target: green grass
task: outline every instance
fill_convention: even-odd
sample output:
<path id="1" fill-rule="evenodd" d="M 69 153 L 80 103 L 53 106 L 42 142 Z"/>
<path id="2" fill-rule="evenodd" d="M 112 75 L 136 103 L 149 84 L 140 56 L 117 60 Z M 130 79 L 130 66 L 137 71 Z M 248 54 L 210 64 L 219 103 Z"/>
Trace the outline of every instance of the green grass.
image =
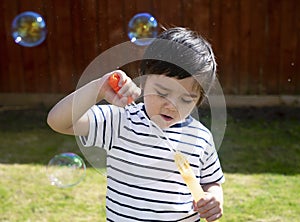
<path id="1" fill-rule="evenodd" d="M 299 192 L 300 182 L 300 109 L 265 108 L 263 109 L 229 109 L 228 114 L 228 120 L 226 132 L 219 154 L 226 177 L 226 182 L 223 187 L 225 200 L 223 222 L 239 221 L 258 221 L 262 222 L 273 221 L 297 221 L 300 214 L 300 196 Z M 64 189 L 51 186 L 46 175 L 46 167 L 49 160 L 55 155 L 62 152 L 73 152 L 83 156 L 73 136 L 60 135 L 50 130 L 46 124 L 46 116 L 47 112 L 45 108 L 21 110 L 5 110 L 0 108 L 0 179 L 0 221 L 18 222 L 29 221 L 54 221 L 105 221 L 105 169 L 94 169 L 88 165 L 87 174 L 82 182 L 73 187 Z"/>
<path id="2" fill-rule="evenodd" d="M 0 164 L 0 171 L 1 181 L 0 190 L 1 207 L 0 210 L 0 221 L 5 221 L 9 222 L 14 221 L 81 221 L 105 221 L 104 217 L 105 213 L 105 177 L 91 168 L 88 169 L 85 179 L 79 185 L 69 188 L 59 188 L 51 186 L 46 175 L 46 169 L 44 165 L 24 164 Z"/>

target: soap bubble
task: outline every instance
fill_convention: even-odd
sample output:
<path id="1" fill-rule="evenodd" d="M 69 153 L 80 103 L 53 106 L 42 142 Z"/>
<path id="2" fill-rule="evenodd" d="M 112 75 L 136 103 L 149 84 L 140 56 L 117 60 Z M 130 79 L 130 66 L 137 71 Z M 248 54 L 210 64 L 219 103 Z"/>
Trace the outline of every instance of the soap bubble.
<path id="1" fill-rule="evenodd" d="M 129 21 L 128 26 L 128 34 L 130 41 L 136 44 L 136 45 L 140 45 L 142 46 L 150 44 L 157 35 L 158 33 L 158 25 L 157 21 L 151 14 L 147 13 L 138 13 Z"/>
<path id="2" fill-rule="evenodd" d="M 62 188 L 70 187 L 75 185 L 82 181 L 85 175 L 86 167 L 86 166 L 82 158 L 77 155 L 73 153 L 63 153 L 53 157 L 49 162 L 47 168 L 47 175 L 52 185 Z"/>
<path id="3" fill-rule="evenodd" d="M 37 13 L 31 11 L 27 11 L 20 14 L 15 17 L 12 23 L 12 36 L 15 42 L 20 45 L 23 46 L 28 47 L 32 47 L 36 46 L 40 44 L 45 40 L 47 32 L 46 28 L 46 24 L 42 16 Z"/>

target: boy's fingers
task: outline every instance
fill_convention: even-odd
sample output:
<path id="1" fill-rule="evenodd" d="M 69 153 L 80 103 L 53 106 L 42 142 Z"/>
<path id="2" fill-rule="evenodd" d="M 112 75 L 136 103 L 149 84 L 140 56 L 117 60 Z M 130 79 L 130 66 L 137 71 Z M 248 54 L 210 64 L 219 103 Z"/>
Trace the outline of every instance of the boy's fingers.
<path id="1" fill-rule="evenodd" d="M 220 213 L 220 211 L 215 205 L 211 205 L 211 208 L 208 210 L 202 210 L 204 209 L 197 211 L 200 213 L 200 217 L 203 218 L 207 218 L 212 216 L 212 215 Z"/>
<path id="2" fill-rule="evenodd" d="M 196 205 L 198 209 L 204 206 L 210 201 L 209 196 L 208 198 L 205 194 L 205 196 L 201 198 L 197 201 Z"/>
<path id="3" fill-rule="evenodd" d="M 125 97 L 129 97 L 129 96 L 134 98 L 134 99 L 138 97 L 141 93 L 141 89 L 135 85 L 136 84 L 131 81 L 129 82 L 128 82 L 120 89 L 119 94 Z"/>
<path id="4" fill-rule="evenodd" d="M 205 204 L 200 206 L 199 208 L 198 206 L 198 211 L 199 213 L 206 212 L 216 207 L 217 205 L 217 203 L 213 200 L 205 202 Z"/>
<path id="5" fill-rule="evenodd" d="M 221 218 L 222 214 L 215 214 L 210 217 L 206 218 L 206 221 L 208 222 L 212 221 L 216 221 L 217 219 Z"/>
<path id="6" fill-rule="evenodd" d="M 120 78 L 118 85 L 121 89 L 125 84 L 126 86 L 126 83 L 131 82 L 131 79 L 127 76 L 125 72 L 121 70 L 115 70 L 114 73 L 117 73 Z"/>
<path id="7" fill-rule="evenodd" d="M 127 97 L 121 97 L 118 95 L 117 94 L 114 98 L 112 103 L 117 106 L 123 107 L 127 105 L 128 104 L 128 100 Z"/>
<path id="8" fill-rule="evenodd" d="M 137 88 L 133 94 L 132 95 L 132 96 L 134 100 L 138 98 L 141 94 L 141 89 L 139 88 Z"/>

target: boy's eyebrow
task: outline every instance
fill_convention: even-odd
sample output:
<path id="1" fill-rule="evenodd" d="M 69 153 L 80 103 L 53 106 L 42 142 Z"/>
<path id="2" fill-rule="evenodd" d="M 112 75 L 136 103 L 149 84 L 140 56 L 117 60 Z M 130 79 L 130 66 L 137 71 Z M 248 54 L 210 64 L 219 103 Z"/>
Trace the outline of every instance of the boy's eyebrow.
<path id="1" fill-rule="evenodd" d="M 164 90 L 169 91 L 171 90 L 158 83 L 154 83 L 155 85 Z"/>
<path id="2" fill-rule="evenodd" d="M 156 86 L 162 89 L 167 91 L 171 91 L 171 90 L 158 83 L 154 83 Z M 199 96 L 197 94 L 191 93 L 193 94 L 189 93 L 185 93 L 184 96 L 187 96 L 192 98 L 196 98 Z"/>

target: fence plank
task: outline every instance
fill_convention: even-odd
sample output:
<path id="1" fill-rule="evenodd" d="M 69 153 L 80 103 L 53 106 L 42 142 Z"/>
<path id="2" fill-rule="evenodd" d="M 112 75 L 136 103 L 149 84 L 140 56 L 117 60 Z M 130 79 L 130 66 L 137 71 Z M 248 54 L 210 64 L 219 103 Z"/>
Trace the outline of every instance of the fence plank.
<path id="1" fill-rule="evenodd" d="M 193 3 L 192 11 L 191 12 L 193 20 L 193 29 L 198 30 L 201 34 L 204 37 L 208 39 L 209 35 L 210 25 L 210 0 L 194 0 Z"/>
<path id="2" fill-rule="evenodd" d="M 266 49 L 264 57 L 265 57 L 265 64 L 266 62 L 265 71 L 263 77 L 263 81 L 262 85 L 264 85 L 268 93 L 275 94 L 279 93 L 279 74 L 278 69 L 279 71 L 280 57 L 279 53 L 280 37 L 280 23 L 281 15 L 280 11 L 282 6 L 280 1 L 268 0 L 268 15 L 266 23 L 267 23 L 267 39 L 266 43 L 264 47 Z"/>
<path id="3" fill-rule="evenodd" d="M 251 7 L 251 0 L 246 0 L 244 1 L 240 1 L 239 14 L 239 45 L 238 43 L 239 51 L 239 93 L 244 94 L 250 93 L 249 92 L 249 87 L 248 83 L 251 76 L 249 73 L 249 69 L 250 65 L 249 64 L 250 50 L 251 26 L 250 28 L 251 22 L 251 10 L 249 10 Z"/>
<path id="4" fill-rule="evenodd" d="M 47 66 L 48 66 L 49 88 L 49 92 L 53 93 L 57 92 L 55 93 L 62 92 L 59 89 L 58 85 L 59 81 L 58 75 L 57 54 L 58 54 L 57 41 L 59 41 L 57 34 L 56 27 L 57 14 L 55 12 L 54 6 L 55 8 L 55 4 L 53 1 L 45 1 L 44 3 L 45 17 L 47 28 L 48 29 L 47 38 L 45 42 L 47 50 L 48 61 Z"/>
<path id="5" fill-rule="evenodd" d="M 2 31 L 0 33 L 0 39 L 2 40 L 2 44 L 0 44 L 0 89 L 7 91 L 9 90 L 8 83 L 8 77 L 9 73 L 8 72 L 9 68 L 9 64 L 7 63 L 8 53 L 8 49 L 7 42 L 12 40 L 6 32 Z M 0 23 L 0 30 L 6 30 L 5 26 L 6 22 L 6 18 L 4 12 L 8 9 L 5 9 L 5 5 L 4 4 L 0 4 L 0 9 L 2 13 L 0 13 Z"/>
<path id="6" fill-rule="evenodd" d="M 72 54 L 73 56 L 72 61 L 74 65 L 72 70 L 69 72 L 73 74 L 74 85 L 80 77 L 84 69 L 84 68 L 87 64 L 87 58 L 85 58 L 85 50 L 89 49 L 89 45 L 87 39 L 90 36 L 95 36 L 94 34 L 92 35 L 88 31 L 83 24 L 83 20 L 86 19 L 87 14 L 84 13 L 84 10 L 82 5 L 82 1 L 73 1 L 73 3 L 71 6 L 71 13 L 72 21 L 71 19 L 72 27 L 72 34 L 70 37 L 72 40 Z M 98 29 L 98 26 L 94 27 Z"/>
<path id="7" fill-rule="evenodd" d="M 48 90 L 49 84 L 49 72 L 47 64 L 48 60 L 47 50 L 44 43 L 47 39 L 39 45 L 34 47 L 21 47 L 23 60 L 23 70 L 25 90 L 27 92 L 46 92 L 50 90 Z M 44 18 L 44 14 L 43 1 L 39 0 L 35 1 L 19 1 L 19 12 L 31 11 L 35 12 L 39 14 Z"/>
<path id="8" fill-rule="evenodd" d="M 225 1 L 227 2 L 222 2 L 221 11 L 222 12 L 220 32 L 221 34 L 221 48 L 222 52 L 220 56 L 220 65 L 222 68 L 220 71 L 222 72 L 221 79 L 223 82 L 223 86 L 225 91 L 232 94 L 238 94 L 238 84 L 235 84 L 235 82 L 239 82 L 238 64 L 238 49 L 237 45 L 238 39 L 238 26 L 236 22 L 239 18 L 238 17 L 238 1 Z"/>
<path id="9" fill-rule="evenodd" d="M 267 8 L 267 2 L 265 0 L 257 2 L 252 1 L 250 11 L 252 12 L 250 29 L 251 29 L 250 47 L 250 51 L 249 62 L 250 62 L 249 73 L 251 75 L 249 79 L 249 92 L 252 94 L 259 94 L 266 91 L 266 90 L 262 84 L 262 80 L 264 73 L 264 52 L 266 43 L 265 38 L 265 20 Z"/>
<path id="10" fill-rule="evenodd" d="M 292 65 L 294 66 L 295 79 L 296 85 L 296 89 L 294 93 L 300 94 L 300 13 L 297 13 L 296 16 L 296 24 L 295 28 L 297 35 L 297 42 L 296 53 L 296 57 L 295 61 Z M 298 12 L 300 12 L 300 5 L 298 1 L 296 3 L 296 7 L 295 11 Z"/>
<path id="11" fill-rule="evenodd" d="M 16 44 L 13 40 L 11 36 L 11 25 L 13 20 L 19 13 L 18 7 L 19 7 L 18 2 L 12 1 L 10 2 L 6 1 L 2 12 L 4 16 L 5 20 L 4 19 L 5 27 L 5 31 L 7 42 L 6 41 L 7 46 L 7 50 L 5 53 L 7 57 L 6 63 L 8 64 L 8 70 L 0 75 L 5 75 L 4 79 L 6 79 L 5 83 L 8 87 L 8 92 L 24 92 L 25 90 L 24 84 L 25 84 L 23 72 L 23 64 L 22 47 Z"/>
<path id="12" fill-rule="evenodd" d="M 297 48 L 297 35 L 300 36 L 294 31 L 296 26 L 296 13 L 293 13 L 296 7 L 296 1 L 285 1 L 285 4 L 282 5 L 281 18 L 284 22 L 285 25 L 281 25 L 280 42 L 280 54 L 281 58 L 280 69 L 280 93 L 290 93 L 296 90 L 296 85 L 295 76 L 297 75 L 295 72 L 295 68 L 294 64 L 296 59 L 296 53 L 295 49 Z"/>
<path id="13" fill-rule="evenodd" d="M 162 26 L 168 28 L 168 27 L 181 26 L 183 23 L 182 17 L 186 15 L 182 15 L 181 10 L 181 6 L 182 2 L 179 0 L 163 0 L 165 1 L 157 0 L 153 0 L 153 10 L 157 13 L 158 17 L 157 19 Z"/>
<path id="14" fill-rule="evenodd" d="M 72 75 L 71 71 L 73 70 L 72 55 L 72 47 L 71 34 L 72 34 L 71 11 L 70 13 L 72 1 L 70 0 L 66 0 L 62 1 L 56 1 L 53 6 L 53 12 L 55 16 L 52 25 L 56 26 L 51 28 L 54 29 L 53 38 L 53 43 L 55 44 L 48 48 L 51 54 L 55 56 L 51 58 L 54 60 L 50 67 L 51 69 L 55 66 L 57 73 L 52 74 L 57 75 L 57 79 L 56 88 L 58 92 L 69 92 L 73 90 L 74 86 L 72 82 Z"/>

